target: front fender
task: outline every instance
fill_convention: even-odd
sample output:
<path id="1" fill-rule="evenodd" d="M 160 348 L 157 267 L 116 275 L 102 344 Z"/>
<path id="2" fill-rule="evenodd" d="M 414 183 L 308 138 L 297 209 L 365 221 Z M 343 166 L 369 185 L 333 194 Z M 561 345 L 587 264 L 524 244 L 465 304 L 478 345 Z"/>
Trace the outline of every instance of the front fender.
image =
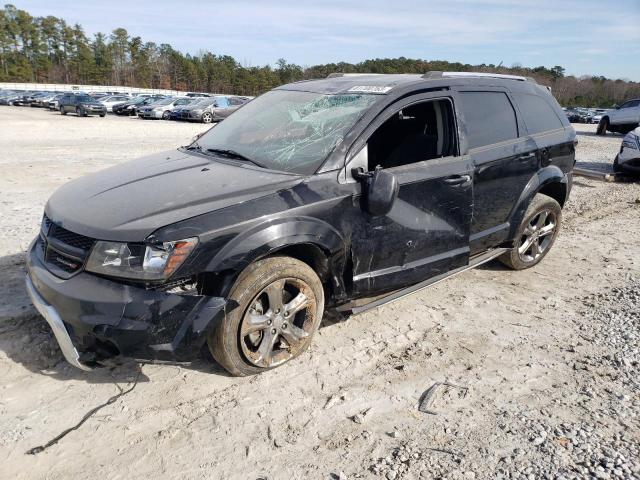
<path id="1" fill-rule="evenodd" d="M 241 271 L 254 261 L 286 246 L 305 244 L 314 244 L 330 256 L 337 254 L 344 255 L 344 240 L 336 229 L 324 221 L 310 217 L 299 216 L 270 220 L 254 226 L 238 235 L 221 248 L 205 268 L 207 272 L 219 272 L 227 270 Z"/>
<path id="2" fill-rule="evenodd" d="M 550 165 L 541 169 L 535 174 L 534 174 L 526 185 L 509 217 L 510 228 L 509 239 L 514 237 L 524 217 L 526 211 L 533 198 L 542 188 L 551 183 L 558 182 L 565 184 L 567 195 L 570 189 L 570 184 L 569 175 L 565 174 L 560 168 L 554 165 Z"/>

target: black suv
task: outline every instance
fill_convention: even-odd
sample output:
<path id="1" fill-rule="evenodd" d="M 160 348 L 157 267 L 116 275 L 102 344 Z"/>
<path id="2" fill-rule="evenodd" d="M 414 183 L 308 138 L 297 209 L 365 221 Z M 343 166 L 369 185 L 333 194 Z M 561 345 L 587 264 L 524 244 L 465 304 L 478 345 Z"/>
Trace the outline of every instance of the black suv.
<path id="1" fill-rule="evenodd" d="M 65 115 L 70 112 L 74 112 L 79 116 L 87 116 L 93 114 L 99 115 L 101 117 L 105 117 L 106 113 L 106 107 L 90 96 L 85 94 L 66 94 L 59 99 L 59 109 L 62 115 Z"/>
<path id="2" fill-rule="evenodd" d="M 250 102 L 187 147 L 133 161 L 71 182 L 58 190 L 47 203 L 40 233 L 28 250 L 27 286 L 34 303 L 50 324 L 68 361 L 84 370 L 117 356 L 186 360 L 197 354 L 206 341 L 215 359 L 234 375 L 248 375 L 275 367 L 301 354 L 308 346 L 326 310 L 359 313 L 495 258 L 516 270 L 534 266 L 549 252 L 560 229 L 561 209 L 569 196 L 575 153 L 575 133 L 549 90 L 526 78 L 433 72 L 425 75 L 339 75 L 281 86 Z"/>

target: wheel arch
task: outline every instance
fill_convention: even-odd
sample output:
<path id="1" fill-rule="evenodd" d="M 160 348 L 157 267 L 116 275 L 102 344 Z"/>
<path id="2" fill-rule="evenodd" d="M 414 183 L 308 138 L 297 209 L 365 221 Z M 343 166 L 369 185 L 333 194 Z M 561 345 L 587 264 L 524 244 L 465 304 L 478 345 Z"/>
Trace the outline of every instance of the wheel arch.
<path id="1" fill-rule="evenodd" d="M 510 215 L 510 225 L 509 240 L 513 239 L 529 205 L 537 193 L 540 193 L 548 196 L 557 201 L 563 208 L 570 192 L 570 176 L 564 173 L 561 169 L 554 165 L 550 165 L 540 170 L 530 179 L 522 193 Z"/>
<path id="2" fill-rule="evenodd" d="M 214 294 L 226 296 L 240 273 L 248 266 L 258 260 L 275 255 L 285 255 L 300 260 L 314 269 L 331 295 L 342 295 L 344 291 L 343 272 L 346 254 L 345 242 L 340 233 L 332 226 L 318 219 L 309 217 L 296 217 L 261 223 L 238 235 L 219 250 L 207 265 L 203 274 L 204 278 L 212 276 L 216 278 L 212 284 Z"/>

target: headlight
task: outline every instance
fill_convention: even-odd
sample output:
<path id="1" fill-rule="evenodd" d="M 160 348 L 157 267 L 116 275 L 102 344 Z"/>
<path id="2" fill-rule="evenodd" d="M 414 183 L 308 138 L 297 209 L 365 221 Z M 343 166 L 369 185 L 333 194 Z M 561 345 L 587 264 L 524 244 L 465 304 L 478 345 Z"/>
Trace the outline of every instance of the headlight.
<path id="1" fill-rule="evenodd" d="M 633 134 L 624 137 L 622 144 L 623 149 L 624 148 L 628 148 L 638 150 L 640 150 L 640 137 L 637 136 Z"/>
<path id="2" fill-rule="evenodd" d="M 164 280 L 170 277 L 186 259 L 198 243 L 198 239 L 194 237 L 183 240 L 175 241 L 152 246 L 148 245 L 101 241 L 96 242 L 92 250 L 86 265 L 85 270 L 101 274 L 138 280 Z"/>

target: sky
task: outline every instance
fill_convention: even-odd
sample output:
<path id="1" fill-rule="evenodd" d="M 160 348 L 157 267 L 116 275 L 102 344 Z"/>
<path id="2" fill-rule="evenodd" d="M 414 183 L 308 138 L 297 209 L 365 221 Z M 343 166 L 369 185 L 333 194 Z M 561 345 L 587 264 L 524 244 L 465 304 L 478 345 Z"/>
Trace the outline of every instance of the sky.
<path id="1" fill-rule="evenodd" d="M 244 65 L 274 64 L 280 58 L 303 66 L 342 61 L 355 63 L 366 59 L 400 57 L 473 63 L 553 67 L 560 64 L 571 75 L 596 75 L 640 81 L 640 62 L 638 56 L 640 41 L 640 0 L 370 0 L 316 1 L 294 0 L 108 0 L 4 0 L 36 16 L 55 15 L 72 24 L 80 23 L 89 35 L 99 32 L 108 33 L 119 26 L 143 40 L 169 44 L 185 53 L 196 54 L 203 51 L 231 55 Z"/>

